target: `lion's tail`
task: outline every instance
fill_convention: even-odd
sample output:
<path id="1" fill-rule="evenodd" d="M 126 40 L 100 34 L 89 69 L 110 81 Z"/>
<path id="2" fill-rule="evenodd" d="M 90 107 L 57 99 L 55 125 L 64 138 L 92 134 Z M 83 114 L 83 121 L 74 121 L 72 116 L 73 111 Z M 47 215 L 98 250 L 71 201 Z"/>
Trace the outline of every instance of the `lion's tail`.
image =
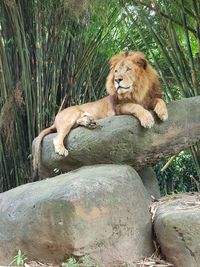
<path id="1" fill-rule="evenodd" d="M 39 168 L 41 153 L 41 144 L 44 137 L 50 133 L 55 132 L 56 130 L 55 125 L 53 125 L 48 128 L 44 129 L 38 136 L 35 141 L 34 148 L 34 150 L 33 155 L 34 153 L 33 160 L 33 167 L 34 173 L 33 171 L 32 181 L 34 182 L 38 180 L 39 178 Z"/>

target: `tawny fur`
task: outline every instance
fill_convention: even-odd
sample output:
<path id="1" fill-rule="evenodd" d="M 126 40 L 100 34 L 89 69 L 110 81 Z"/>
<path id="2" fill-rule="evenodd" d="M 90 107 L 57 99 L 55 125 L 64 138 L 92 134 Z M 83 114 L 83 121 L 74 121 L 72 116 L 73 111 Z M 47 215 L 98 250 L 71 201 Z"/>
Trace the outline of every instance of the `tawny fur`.
<path id="1" fill-rule="evenodd" d="M 57 130 L 57 135 L 54 139 L 55 152 L 62 156 L 67 156 L 68 152 L 63 143 L 65 136 L 69 133 L 71 129 L 80 125 L 87 127 L 91 127 L 95 125 L 95 120 L 115 115 L 129 114 L 135 116 L 140 122 L 143 127 L 150 128 L 154 125 L 154 118 L 148 110 L 154 110 L 160 119 L 164 121 L 169 117 L 165 103 L 162 98 L 157 72 L 153 68 L 147 61 L 143 53 L 139 52 L 125 52 L 112 57 L 110 61 L 110 71 L 107 78 L 106 84 L 107 96 L 97 101 L 75 106 L 69 107 L 58 113 L 52 126 L 42 131 L 37 138 L 36 141 L 34 153 L 34 170 L 37 175 L 40 159 L 41 143 L 45 135 L 46 135 Z"/>

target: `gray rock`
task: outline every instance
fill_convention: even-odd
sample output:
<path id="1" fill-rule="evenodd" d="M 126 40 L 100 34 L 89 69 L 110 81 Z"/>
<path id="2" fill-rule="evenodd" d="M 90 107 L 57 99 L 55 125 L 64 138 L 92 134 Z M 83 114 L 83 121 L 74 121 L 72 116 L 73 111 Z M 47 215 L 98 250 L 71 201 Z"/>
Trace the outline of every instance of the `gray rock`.
<path id="1" fill-rule="evenodd" d="M 140 178 L 134 169 L 125 165 L 96 165 L 98 166 L 85 167 L 57 177 L 30 184 L 23 185 L 4 193 L 0 194 L 0 264 L 4 265 L 10 262 L 18 249 L 20 249 L 27 255 L 29 260 L 37 259 L 41 261 L 52 262 L 61 262 L 71 255 L 80 256 L 88 254 L 94 259 L 97 259 L 105 265 L 138 260 L 145 257 L 150 256 L 153 251 L 151 228 L 151 222 L 146 195 L 145 189 Z"/>
<path id="2" fill-rule="evenodd" d="M 160 190 L 158 182 L 155 171 L 150 167 L 146 167 L 139 171 L 138 172 L 139 176 L 140 176 L 145 187 L 150 197 L 151 200 L 153 196 L 156 199 L 160 198 L 161 194 L 160 195 Z"/>
<path id="3" fill-rule="evenodd" d="M 149 129 L 144 129 L 134 117 L 130 116 L 116 116 L 97 121 L 99 127 L 92 130 L 80 127 L 71 131 L 68 137 L 65 138 L 65 145 L 69 151 L 69 156 L 65 158 L 54 153 L 53 140 L 56 134 L 51 134 L 45 137 L 43 142 L 42 155 L 40 174 L 41 178 L 49 177 L 57 175 L 57 171 L 63 173 L 83 166 L 97 164 L 127 164 L 133 166 L 136 170 L 140 170 L 145 166 L 151 166 L 161 159 L 168 157 L 177 153 L 194 143 L 200 139 L 200 96 L 172 102 L 168 105 L 169 115 L 169 120 L 163 123 L 154 115 L 156 122 L 153 128 Z"/>
<path id="4" fill-rule="evenodd" d="M 200 193 L 192 195 L 188 194 L 184 194 L 172 197 L 161 199 L 161 203 L 156 213 L 155 221 L 154 226 L 157 239 L 161 247 L 162 253 L 166 256 L 167 260 L 174 264 L 175 267 L 200 267 Z"/>

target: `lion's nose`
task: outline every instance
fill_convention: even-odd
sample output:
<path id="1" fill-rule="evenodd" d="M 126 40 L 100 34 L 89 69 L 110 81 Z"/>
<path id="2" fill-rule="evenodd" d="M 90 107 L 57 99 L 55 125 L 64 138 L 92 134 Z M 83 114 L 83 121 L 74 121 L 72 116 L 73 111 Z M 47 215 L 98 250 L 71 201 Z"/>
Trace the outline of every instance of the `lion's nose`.
<path id="1" fill-rule="evenodd" d="M 118 84 L 124 79 L 120 78 L 117 78 L 116 80 L 115 78 L 115 82 L 119 83 Z"/>

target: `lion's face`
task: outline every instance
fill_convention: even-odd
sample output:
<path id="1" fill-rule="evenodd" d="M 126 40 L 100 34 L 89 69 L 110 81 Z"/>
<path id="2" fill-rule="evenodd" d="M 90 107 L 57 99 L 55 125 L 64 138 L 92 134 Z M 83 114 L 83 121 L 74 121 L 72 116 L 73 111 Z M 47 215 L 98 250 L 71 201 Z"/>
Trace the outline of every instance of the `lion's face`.
<path id="1" fill-rule="evenodd" d="M 116 65 L 113 70 L 113 78 L 114 86 L 116 90 L 117 94 L 123 94 L 134 90 L 135 82 L 136 78 L 137 66 L 130 60 L 123 60 L 116 64 Z"/>
<path id="2" fill-rule="evenodd" d="M 141 52 L 129 52 L 127 56 L 126 53 L 122 53 L 111 58 L 110 63 L 110 72 L 108 76 L 106 85 L 107 89 L 107 92 L 111 95 L 125 95 L 129 93 L 134 91 L 138 85 L 141 79 L 139 78 L 145 73 L 147 66 L 147 62 L 144 56 Z"/>

